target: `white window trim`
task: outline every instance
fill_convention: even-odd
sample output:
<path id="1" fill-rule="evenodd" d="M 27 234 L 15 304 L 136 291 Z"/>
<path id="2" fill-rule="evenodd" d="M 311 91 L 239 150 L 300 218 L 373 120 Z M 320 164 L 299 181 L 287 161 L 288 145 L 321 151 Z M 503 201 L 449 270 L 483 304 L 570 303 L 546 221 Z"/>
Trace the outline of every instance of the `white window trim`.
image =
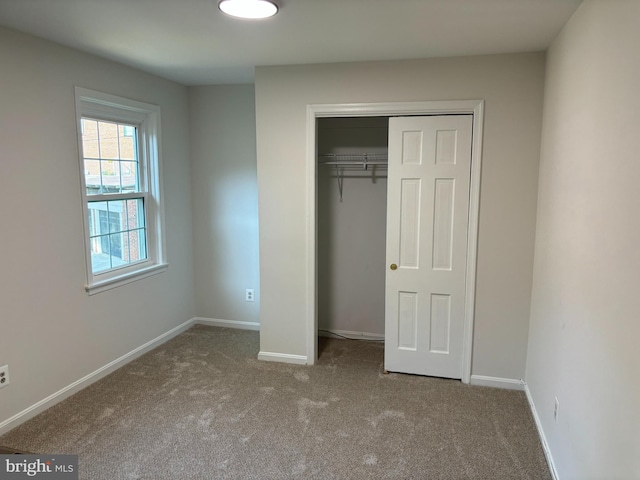
<path id="1" fill-rule="evenodd" d="M 164 215 L 160 127 L 160 107 L 158 106 L 79 87 L 75 87 L 75 95 L 77 126 L 79 168 L 81 187 L 87 282 L 84 289 L 91 295 L 124 285 L 166 271 L 168 267 L 166 256 L 166 248 L 164 224 Z M 137 125 L 139 133 L 139 146 L 141 153 L 139 160 L 140 184 L 145 186 L 145 205 L 147 248 L 147 259 L 124 267 L 96 274 L 92 271 L 90 238 L 88 220 L 88 202 L 94 198 L 86 194 L 81 120 L 83 116 L 106 120 L 123 122 Z"/>

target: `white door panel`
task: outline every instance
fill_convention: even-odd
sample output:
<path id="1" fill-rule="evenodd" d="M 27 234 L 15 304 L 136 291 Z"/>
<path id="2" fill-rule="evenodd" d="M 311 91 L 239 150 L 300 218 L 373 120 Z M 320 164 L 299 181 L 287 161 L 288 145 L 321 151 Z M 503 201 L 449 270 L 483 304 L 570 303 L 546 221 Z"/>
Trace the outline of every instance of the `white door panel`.
<path id="1" fill-rule="evenodd" d="M 389 154 L 387 228 L 387 253 L 385 341 L 385 368 L 390 371 L 455 378 L 462 377 L 462 351 L 465 302 L 467 241 L 472 135 L 472 115 L 408 117 L 391 118 L 389 125 Z M 393 263 L 397 269 L 389 268 Z"/>

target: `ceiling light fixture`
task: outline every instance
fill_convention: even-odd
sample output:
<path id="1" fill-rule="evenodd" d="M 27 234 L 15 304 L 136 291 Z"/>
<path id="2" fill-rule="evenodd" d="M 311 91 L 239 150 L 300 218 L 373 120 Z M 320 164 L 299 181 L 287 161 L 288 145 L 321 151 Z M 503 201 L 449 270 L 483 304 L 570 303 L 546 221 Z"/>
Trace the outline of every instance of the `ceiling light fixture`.
<path id="1" fill-rule="evenodd" d="M 264 19 L 275 15 L 278 11 L 278 6 L 273 2 L 269 0 L 220 0 L 217 7 L 224 13 L 234 17 L 246 19 Z"/>

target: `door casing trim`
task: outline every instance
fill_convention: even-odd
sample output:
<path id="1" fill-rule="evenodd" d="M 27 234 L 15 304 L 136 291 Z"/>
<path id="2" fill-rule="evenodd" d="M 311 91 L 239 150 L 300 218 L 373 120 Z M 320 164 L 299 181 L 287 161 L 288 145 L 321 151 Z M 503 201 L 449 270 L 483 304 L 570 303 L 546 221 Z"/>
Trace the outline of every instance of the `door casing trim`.
<path id="1" fill-rule="evenodd" d="M 466 275 L 464 333 L 463 334 L 462 383 L 470 383 L 471 376 L 475 299 L 479 215 L 482 153 L 484 100 L 453 100 L 446 101 L 375 103 L 324 104 L 307 104 L 306 159 L 306 222 L 307 226 L 306 247 L 306 339 L 307 363 L 313 365 L 317 360 L 317 190 L 316 182 L 317 172 L 317 119 L 331 117 L 354 117 L 471 114 L 473 118 L 472 147 Z"/>

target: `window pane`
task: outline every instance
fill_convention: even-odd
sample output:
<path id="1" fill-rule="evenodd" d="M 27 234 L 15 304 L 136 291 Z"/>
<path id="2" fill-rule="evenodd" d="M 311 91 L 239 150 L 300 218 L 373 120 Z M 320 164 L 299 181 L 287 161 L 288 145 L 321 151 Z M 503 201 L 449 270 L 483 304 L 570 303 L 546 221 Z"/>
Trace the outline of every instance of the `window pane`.
<path id="1" fill-rule="evenodd" d="M 135 138 L 136 140 L 136 128 L 132 126 L 126 125 L 118 125 L 119 138 L 120 146 L 120 159 L 125 160 L 137 160 Z"/>
<path id="2" fill-rule="evenodd" d="M 99 158 L 98 136 L 97 125 L 97 121 L 89 119 L 82 119 L 82 130 L 83 152 L 85 158 L 92 158 L 96 159 Z"/>
<path id="3" fill-rule="evenodd" d="M 122 192 L 134 192 L 139 191 L 138 178 L 138 164 L 135 162 L 123 161 L 120 168 L 122 181 Z"/>
<path id="4" fill-rule="evenodd" d="M 91 248 L 91 254 L 92 270 L 94 274 L 107 270 L 111 268 L 111 260 L 109 248 L 108 236 L 99 236 L 90 238 Z"/>
<path id="5" fill-rule="evenodd" d="M 90 160 L 84 159 L 84 166 L 85 182 L 88 195 L 101 193 L 101 180 L 100 169 L 101 169 L 99 160 Z"/>
<path id="6" fill-rule="evenodd" d="M 109 122 L 100 121 L 98 124 L 98 132 L 100 155 L 100 159 L 119 159 L 118 137 L 117 124 Z"/>
<path id="7" fill-rule="evenodd" d="M 125 200 L 119 200 L 117 201 L 110 201 L 106 202 L 108 207 L 108 233 L 117 233 L 122 231 L 126 229 L 126 223 Z"/>
<path id="8" fill-rule="evenodd" d="M 101 171 L 102 193 L 120 193 L 120 170 L 118 161 L 106 160 L 101 160 Z"/>
<path id="9" fill-rule="evenodd" d="M 116 234 L 111 234 L 109 237 L 111 260 L 112 269 L 127 264 L 128 262 L 123 255 L 123 244 L 125 244 L 123 238 L 127 233 L 120 233 Z"/>
<path id="10" fill-rule="evenodd" d="M 144 203 L 143 199 L 136 199 L 132 200 L 126 200 L 127 213 L 126 224 L 126 228 L 130 230 L 146 226 L 145 225 L 144 212 Z"/>
<path id="11" fill-rule="evenodd" d="M 108 225 L 101 223 L 101 212 L 104 212 L 104 215 L 106 215 L 107 209 L 107 202 L 88 202 L 88 209 L 89 217 L 88 219 L 90 236 L 93 237 L 98 236 L 104 234 L 108 234 Z"/>
<path id="12" fill-rule="evenodd" d="M 145 229 L 137 229 L 129 232 L 130 258 L 132 262 L 143 260 L 147 258 L 146 239 Z"/>

